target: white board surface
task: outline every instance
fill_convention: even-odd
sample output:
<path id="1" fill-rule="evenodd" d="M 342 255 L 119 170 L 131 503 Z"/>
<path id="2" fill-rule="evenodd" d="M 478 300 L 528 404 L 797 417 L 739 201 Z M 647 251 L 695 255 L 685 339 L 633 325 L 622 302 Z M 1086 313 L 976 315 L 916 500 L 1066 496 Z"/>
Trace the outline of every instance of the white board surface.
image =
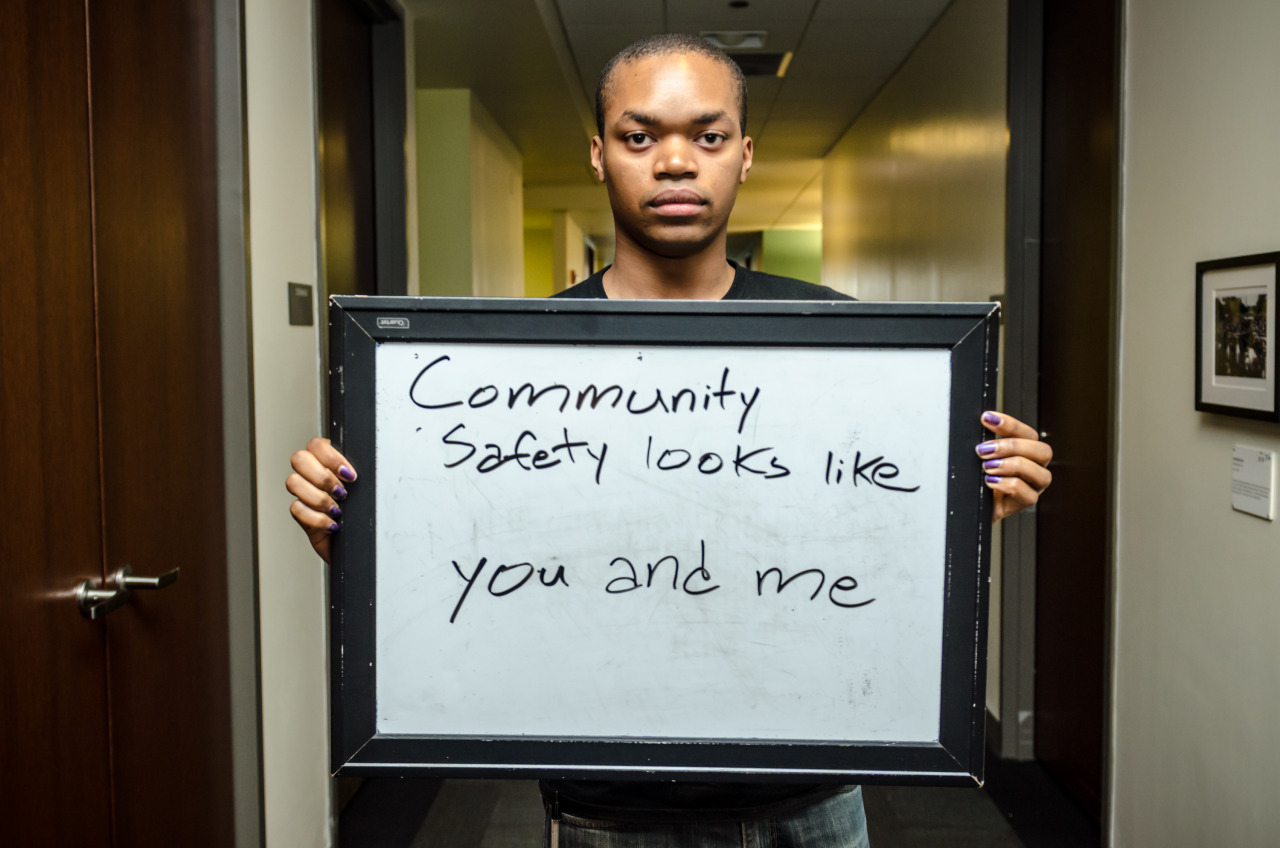
<path id="1" fill-rule="evenodd" d="M 951 364 L 948 350 L 788 349 L 396 343 L 377 350 L 376 723 L 378 734 L 539 737 L 931 742 L 938 739 L 939 724 Z"/>

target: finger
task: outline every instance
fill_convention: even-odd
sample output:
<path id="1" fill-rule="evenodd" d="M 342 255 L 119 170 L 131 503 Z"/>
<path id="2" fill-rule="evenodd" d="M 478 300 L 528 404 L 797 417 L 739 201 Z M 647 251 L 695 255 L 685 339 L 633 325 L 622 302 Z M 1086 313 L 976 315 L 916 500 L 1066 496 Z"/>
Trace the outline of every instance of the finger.
<path id="1" fill-rule="evenodd" d="M 1052 473 L 1044 466 L 1022 456 L 988 459 L 983 462 L 983 473 L 988 477 L 1016 477 L 1021 479 L 1037 492 L 1041 492 L 1049 486 L 1052 481 Z"/>
<path id="2" fill-rule="evenodd" d="M 294 500 L 289 508 L 292 516 L 305 532 L 312 547 L 326 562 L 330 562 L 330 538 L 333 533 L 338 531 L 340 527 L 332 518 L 307 506 L 299 500 Z"/>
<path id="3" fill-rule="evenodd" d="M 983 426 L 990 430 L 998 437 L 1004 438 L 1009 437 L 1037 440 L 1039 434 L 1034 428 L 1004 413 L 993 411 L 986 411 L 981 418 Z"/>
<path id="4" fill-rule="evenodd" d="M 1039 497 L 1039 492 L 1027 485 L 1025 481 L 1015 477 L 991 477 L 986 479 L 986 484 L 995 493 L 993 509 L 993 522 L 999 521 L 1003 518 L 1036 504 Z"/>
<path id="5" fill-rule="evenodd" d="M 1047 466 L 1053 455 L 1052 448 L 1046 443 L 1035 439 L 1015 438 L 1002 438 L 983 442 L 976 446 L 977 453 L 984 460 L 1019 456 L 1024 457 L 1041 466 Z"/>
<path id="6" fill-rule="evenodd" d="M 354 467 L 340 452 L 333 447 L 329 439 L 318 437 L 312 439 L 307 446 L 307 450 L 315 456 L 322 464 L 343 481 L 349 483 L 357 479 Z"/>
<path id="7" fill-rule="evenodd" d="M 322 492 L 328 493 L 337 500 L 345 500 L 347 493 L 345 487 L 335 472 L 322 463 L 320 459 L 309 448 L 296 452 L 291 458 L 291 464 L 296 474 L 312 486 Z M 293 493 L 298 497 L 298 492 Z"/>
<path id="8" fill-rule="evenodd" d="M 306 531 L 309 536 L 314 532 L 318 534 L 329 534 L 335 532 L 339 529 L 339 525 L 333 518 L 322 512 L 312 509 L 298 499 L 290 504 L 290 513 L 297 523 Z"/>
<path id="9" fill-rule="evenodd" d="M 342 510 L 335 497 L 310 483 L 297 472 L 286 477 L 286 489 L 306 506 L 317 512 L 326 514 L 333 519 L 340 519 L 342 515 Z"/>

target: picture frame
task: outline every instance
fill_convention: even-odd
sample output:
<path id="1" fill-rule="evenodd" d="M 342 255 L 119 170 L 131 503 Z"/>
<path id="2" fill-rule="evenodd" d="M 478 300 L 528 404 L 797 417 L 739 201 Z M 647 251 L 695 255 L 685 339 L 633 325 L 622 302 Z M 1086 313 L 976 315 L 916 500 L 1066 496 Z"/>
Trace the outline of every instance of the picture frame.
<path id="1" fill-rule="evenodd" d="M 362 474 L 348 497 L 330 568 L 331 771 L 343 775 L 906 783 L 972 786 L 982 784 L 991 497 L 972 447 L 985 436 L 978 417 L 993 405 L 999 309 L 994 304 L 920 304 L 786 301 L 740 302 L 338 297 L 330 298 L 331 433 Z M 850 670 L 887 617 L 915 623 L 929 660 L 910 664 L 918 688 Z M 807 555 L 805 577 L 780 576 L 787 559 L 764 556 L 758 569 L 726 551 L 745 536 L 772 537 L 774 525 L 825 547 L 848 529 L 841 556 Z M 886 567 L 914 574 L 896 588 L 868 575 L 852 603 L 831 591 L 858 588 L 851 578 L 814 592 L 824 562 L 852 563 L 877 537 L 887 545 Z M 685 443 L 690 462 L 663 448 L 667 436 L 683 431 L 719 443 L 749 466 L 772 450 L 792 472 L 776 479 L 716 465 L 700 443 Z M 670 415 L 624 404 L 564 402 L 568 385 L 579 402 L 606 379 L 655 398 L 644 374 L 673 391 Z M 825 452 L 841 408 L 859 417 L 851 465 Z M 747 506 L 752 496 L 778 511 L 792 484 L 832 493 L 773 519 Z M 912 705 L 925 718 L 916 728 L 869 724 L 875 705 Z M 660 560 L 637 552 L 638 584 L 631 588 L 622 557 L 638 539 L 651 546 L 676 545 Z M 718 685 L 758 694 L 718 700 L 714 712 L 677 709 Z M 747 685 L 774 661 L 798 682 L 784 689 Z M 645 684 L 605 700 L 560 694 L 638 680 Z M 828 669 L 829 654 L 842 639 L 853 660 Z M 825 648 L 809 655 L 800 631 L 811 625 Z M 499 460 L 485 455 L 510 435 L 522 442 Z M 489 564 L 454 552 L 472 543 L 483 544 Z M 671 504 L 669 512 L 637 507 L 648 492 Z M 765 711 L 785 721 L 773 730 L 752 724 Z M 719 487 L 723 500 L 690 496 L 696 486 Z M 789 390 L 836 385 L 796 403 Z M 908 680 L 892 656 L 871 664 Z M 677 489 L 651 481 L 666 473 L 686 475 Z M 661 696 L 655 709 L 637 705 L 651 688 Z M 801 651 L 797 660 L 769 656 L 778 648 Z M 686 383 L 703 393 L 695 405 L 679 387 Z M 542 437 L 562 431 L 566 453 Z M 714 643 L 725 649 L 688 652 L 685 645 Z M 846 516 L 841 523 L 821 518 L 827 506 Z M 792 722 L 807 703 L 815 723 Z M 823 369 L 833 357 L 857 371 Z M 748 619 L 738 603 L 769 610 Z M 870 467 L 902 455 L 902 468 Z M 911 639 L 891 639 L 895 658 Z M 606 556 L 583 559 L 598 541 Z M 464 443 L 495 442 L 474 454 Z M 810 520 L 825 531 L 797 533 Z M 571 440 L 583 464 L 568 461 Z M 490 509 L 463 507 L 475 496 Z M 832 692 L 811 699 L 810 685 Z M 883 711 L 894 723 L 908 711 Z"/>
<path id="2" fill-rule="evenodd" d="M 1277 380 L 1275 304 L 1280 268 L 1280 251 L 1199 262 L 1196 266 L 1196 332 L 1195 409 L 1199 411 L 1274 422 L 1280 421 L 1280 399 Z"/>

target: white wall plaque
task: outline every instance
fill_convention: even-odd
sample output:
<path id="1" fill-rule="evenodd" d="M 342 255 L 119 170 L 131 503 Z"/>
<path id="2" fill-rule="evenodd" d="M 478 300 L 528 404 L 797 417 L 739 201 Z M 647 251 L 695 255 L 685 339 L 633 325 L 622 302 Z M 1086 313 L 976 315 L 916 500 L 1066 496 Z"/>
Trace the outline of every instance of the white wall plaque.
<path id="1" fill-rule="evenodd" d="M 1273 520 L 1273 483 L 1274 453 L 1236 444 L 1233 449 L 1232 470 L 1232 505 L 1234 509 L 1269 520 Z"/>

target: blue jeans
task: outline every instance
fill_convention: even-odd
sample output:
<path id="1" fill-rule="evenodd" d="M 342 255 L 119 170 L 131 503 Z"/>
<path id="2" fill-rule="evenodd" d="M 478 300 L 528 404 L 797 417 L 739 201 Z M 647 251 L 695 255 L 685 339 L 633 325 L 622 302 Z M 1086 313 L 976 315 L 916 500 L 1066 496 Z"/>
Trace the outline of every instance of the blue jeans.
<path id="1" fill-rule="evenodd" d="M 643 824 L 590 820 L 562 814 L 559 824 L 558 848 L 870 848 L 860 787 L 851 787 L 833 796 L 795 813 L 777 818 L 736 822 Z"/>

